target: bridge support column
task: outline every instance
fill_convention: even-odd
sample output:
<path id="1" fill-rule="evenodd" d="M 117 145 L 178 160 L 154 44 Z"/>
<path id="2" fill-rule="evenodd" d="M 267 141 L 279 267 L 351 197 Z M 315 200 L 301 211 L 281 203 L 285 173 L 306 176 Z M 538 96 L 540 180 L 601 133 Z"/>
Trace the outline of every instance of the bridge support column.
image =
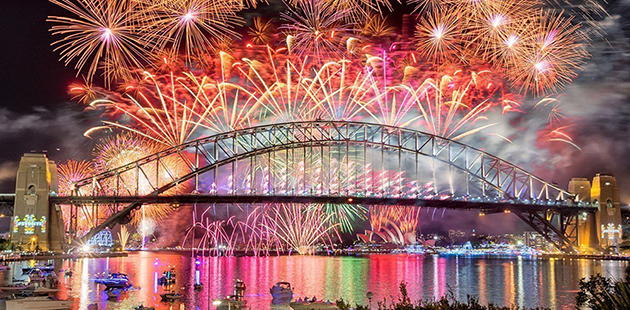
<path id="1" fill-rule="evenodd" d="M 614 176 L 602 174 L 597 174 L 593 179 L 592 184 L 587 178 L 573 178 L 569 183 L 569 192 L 576 194 L 578 199 L 583 202 L 588 202 L 597 208 L 596 213 L 580 214 L 579 233 L 580 246 L 581 252 L 585 253 L 600 252 L 605 249 L 618 247 L 621 242 L 622 233 L 621 224 L 621 213 L 618 187 Z"/>
<path id="2" fill-rule="evenodd" d="M 599 240 L 597 233 L 596 215 L 593 213 L 583 213 L 578 215 L 578 233 L 579 249 L 581 253 L 585 254 L 589 253 L 600 252 Z M 591 203 L 591 182 L 586 178 L 572 178 L 569 183 L 568 187 L 568 191 L 576 196 L 576 200 L 585 203 Z"/>
<path id="3" fill-rule="evenodd" d="M 47 158 L 45 154 L 26 154 L 21 158 L 16 179 L 16 184 L 14 213 L 11 225 L 11 242 L 21 246 L 24 250 L 47 250 L 61 252 L 64 241 L 62 225 L 61 211 L 51 207 L 49 200 L 49 195 L 57 195 L 57 168 L 55 163 Z"/>
<path id="4" fill-rule="evenodd" d="M 597 174 L 594 178 L 592 183 L 591 194 L 592 203 L 599 208 L 596 214 L 596 225 L 598 238 L 600 246 L 605 249 L 612 248 L 618 249 L 622 241 L 621 212 L 619 191 L 616 180 L 614 176 L 603 174 Z"/>

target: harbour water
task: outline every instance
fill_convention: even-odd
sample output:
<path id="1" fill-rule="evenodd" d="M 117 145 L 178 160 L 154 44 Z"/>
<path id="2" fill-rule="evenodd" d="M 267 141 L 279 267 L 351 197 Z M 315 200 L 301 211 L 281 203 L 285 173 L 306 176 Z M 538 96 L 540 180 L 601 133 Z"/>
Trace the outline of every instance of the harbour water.
<path id="1" fill-rule="evenodd" d="M 129 309 L 141 303 L 161 309 L 184 309 L 214 309 L 212 301 L 232 293 L 234 280 L 241 279 L 247 284 L 246 299 L 251 309 L 269 309 L 271 299 L 269 288 L 278 281 L 289 281 L 294 288 L 295 297 L 315 296 L 320 300 L 334 300 L 339 298 L 368 305 L 365 293 L 373 292 L 372 306 L 384 298 L 390 300 L 398 295 L 400 282 L 406 282 L 411 299 L 436 299 L 450 291 L 461 300 L 465 300 L 467 295 L 477 296 L 481 303 L 491 303 L 524 307 L 549 307 L 555 309 L 573 309 L 580 278 L 598 273 L 617 278 L 623 277 L 628 261 L 602 261 L 582 259 L 472 258 L 429 255 L 386 254 L 355 257 L 297 256 L 247 257 L 194 257 L 188 252 L 135 252 L 126 257 L 67 260 L 54 262 L 61 282 L 60 298 L 70 298 L 75 300 L 75 309 L 85 309 L 96 303 L 100 309 Z M 99 273 L 122 272 L 127 274 L 134 284 L 133 289 L 121 295 L 118 301 L 108 300 L 103 287 L 93 282 Z M 177 270 L 177 280 L 174 288 L 184 294 L 182 301 L 173 304 L 160 302 L 160 294 L 166 290 L 157 283 L 161 273 L 173 267 Z M 197 278 L 204 285 L 203 290 L 195 291 L 193 286 Z M 15 268 L 35 262 L 23 262 L 11 267 Z M 72 270 L 73 276 L 65 276 L 65 270 Z"/>

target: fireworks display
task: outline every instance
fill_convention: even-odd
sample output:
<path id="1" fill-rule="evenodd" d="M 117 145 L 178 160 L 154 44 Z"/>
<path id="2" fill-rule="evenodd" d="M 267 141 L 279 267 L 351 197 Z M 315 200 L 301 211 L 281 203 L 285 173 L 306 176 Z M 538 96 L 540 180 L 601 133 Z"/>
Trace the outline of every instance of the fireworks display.
<path id="1" fill-rule="evenodd" d="M 419 130 L 454 140 L 464 140 L 476 135 L 497 136 L 509 144 L 511 139 L 494 130 L 498 122 L 496 115 L 520 114 L 535 109 L 548 111 L 548 125 L 540 136 L 548 143 L 558 143 L 577 148 L 568 132 L 570 121 L 562 115 L 562 107 L 556 95 L 575 78 L 589 56 L 586 50 L 589 38 L 581 23 L 554 9 L 554 4 L 536 0 L 460 1 L 440 0 L 415 0 L 403 5 L 405 12 L 393 12 L 395 6 L 388 0 L 295 0 L 283 2 L 286 7 L 277 20 L 256 17 L 249 21 L 238 13 L 245 9 L 267 5 L 256 1 L 177 0 L 173 1 L 121 0 L 50 0 L 69 14 L 49 18 L 62 62 L 73 64 L 84 81 L 70 86 L 70 94 L 80 103 L 103 113 L 103 123 L 84 134 L 92 139 L 105 134 L 94 151 L 92 162 L 69 162 L 60 166 L 60 193 L 70 193 L 74 182 L 98 172 L 104 172 L 197 138 L 265 124 L 292 121 L 330 120 L 363 121 Z M 414 242 L 419 220 L 418 208 L 395 206 L 317 205 L 280 204 L 256 206 L 243 218 L 233 215 L 224 220 L 206 212 L 196 215 L 187 235 L 193 248 L 210 248 L 230 255 L 239 246 L 262 256 L 274 252 L 312 253 L 319 243 L 331 248 L 343 233 L 353 233 L 355 223 L 367 220 L 371 228 L 364 238 L 404 244 Z M 357 160 L 351 153 L 333 152 L 323 155 L 304 148 L 289 155 L 263 158 L 266 164 L 248 165 L 248 171 L 259 171 L 267 183 L 274 177 L 276 186 L 286 191 L 326 194 L 333 192 L 384 192 L 383 187 L 396 187 L 397 191 L 438 194 L 436 184 L 407 179 L 402 171 L 393 171 Z M 179 158 L 164 158 L 161 164 L 130 187 L 145 196 L 190 168 Z M 142 217 L 135 216 L 133 223 L 137 228 L 144 221 L 165 218 L 173 209 L 169 205 L 142 206 Z M 225 180 L 201 180 L 201 184 L 212 191 L 235 187 L 235 183 L 251 184 L 254 180 L 236 177 Z M 389 15 L 412 14 L 414 34 L 406 33 L 390 23 Z M 582 8 L 587 23 L 604 13 L 595 3 L 585 2 Z M 304 188 L 307 176 L 328 187 Z M 182 183 L 168 193 L 193 191 L 188 185 Z M 104 206 L 96 218 L 106 217 L 113 209 Z M 131 183 L 132 176 L 120 175 L 118 182 Z M 94 77 L 103 75 L 102 84 Z M 117 186 L 102 184 L 105 189 Z"/>

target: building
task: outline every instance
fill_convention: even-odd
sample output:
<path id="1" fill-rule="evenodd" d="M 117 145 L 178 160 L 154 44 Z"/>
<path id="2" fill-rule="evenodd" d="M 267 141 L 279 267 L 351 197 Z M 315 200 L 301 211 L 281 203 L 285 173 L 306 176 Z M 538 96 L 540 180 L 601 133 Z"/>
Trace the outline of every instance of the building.
<path id="1" fill-rule="evenodd" d="M 609 174 L 599 173 L 594 177 L 592 182 L 584 178 L 573 178 L 569 183 L 568 189 L 571 193 L 576 195 L 576 199 L 581 202 L 590 204 L 598 208 L 594 214 L 581 214 L 578 218 L 578 240 L 581 252 L 594 252 L 611 247 L 616 247 L 620 245 L 623 231 L 619 191 L 615 177 Z"/>
<path id="2" fill-rule="evenodd" d="M 55 163 L 47 159 L 46 154 L 25 154 L 21 159 L 16 178 L 16 184 L 14 213 L 11 224 L 11 242 L 20 246 L 26 250 L 61 251 L 63 239 L 63 222 L 60 209 L 50 207 L 49 196 L 57 194 L 57 168 Z"/>
<path id="3" fill-rule="evenodd" d="M 605 248 L 612 247 L 618 247 L 621 243 L 622 233 L 621 208 L 619 191 L 615 177 L 605 174 L 597 174 L 592 182 L 591 195 L 592 202 L 598 209 L 596 220 L 598 235 L 600 239 L 600 245 Z"/>

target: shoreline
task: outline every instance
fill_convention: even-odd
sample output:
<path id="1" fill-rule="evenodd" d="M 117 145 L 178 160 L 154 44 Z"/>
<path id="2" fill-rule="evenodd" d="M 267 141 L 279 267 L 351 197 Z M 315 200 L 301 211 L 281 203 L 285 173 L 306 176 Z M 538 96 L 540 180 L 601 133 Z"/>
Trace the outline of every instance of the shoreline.
<path id="1" fill-rule="evenodd" d="M 463 255 L 453 255 L 441 256 L 444 257 L 477 258 L 516 259 L 520 257 L 525 257 L 535 259 L 577 259 L 600 260 L 623 261 L 630 261 L 630 256 L 597 255 L 593 254 L 540 254 L 542 255 L 530 256 L 520 256 L 516 255 L 512 256 L 496 255 L 475 255 L 471 256 Z M 128 250 L 127 253 L 140 252 L 152 252 L 156 253 L 160 252 L 185 253 L 189 253 L 193 252 L 196 254 L 206 256 L 215 256 L 220 257 L 225 255 L 207 255 L 214 250 L 171 249 L 148 249 L 144 250 Z M 411 255 L 440 255 L 436 254 L 390 253 L 348 253 L 329 255 L 322 253 L 313 254 L 312 256 L 337 257 L 362 257 L 370 255 L 398 255 L 402 254 Z M 231 257 L 257 257 L 250 252 L 240 251 L 236 251 Z M 296 253 L 290 254 L 287 252 L 282 252 L 279 254 L 274 251 L 271 251 L 269 256 L 303 256 Z"/>
<path id="2" fill-rule="evenodd" d="M 43 260 L 66 259 L 96 258 L 117 257 L 127 257 L 129 252 L 112 252 L 110 253 L 99 253 L 77 254 L 57 254 L 35 255 L 25 255 L 18 257 L 8 258 L 4 258 L 0 260 L 0 262 L 12 262 L 21 261 L 36 260 L 40 261 Z"/>

